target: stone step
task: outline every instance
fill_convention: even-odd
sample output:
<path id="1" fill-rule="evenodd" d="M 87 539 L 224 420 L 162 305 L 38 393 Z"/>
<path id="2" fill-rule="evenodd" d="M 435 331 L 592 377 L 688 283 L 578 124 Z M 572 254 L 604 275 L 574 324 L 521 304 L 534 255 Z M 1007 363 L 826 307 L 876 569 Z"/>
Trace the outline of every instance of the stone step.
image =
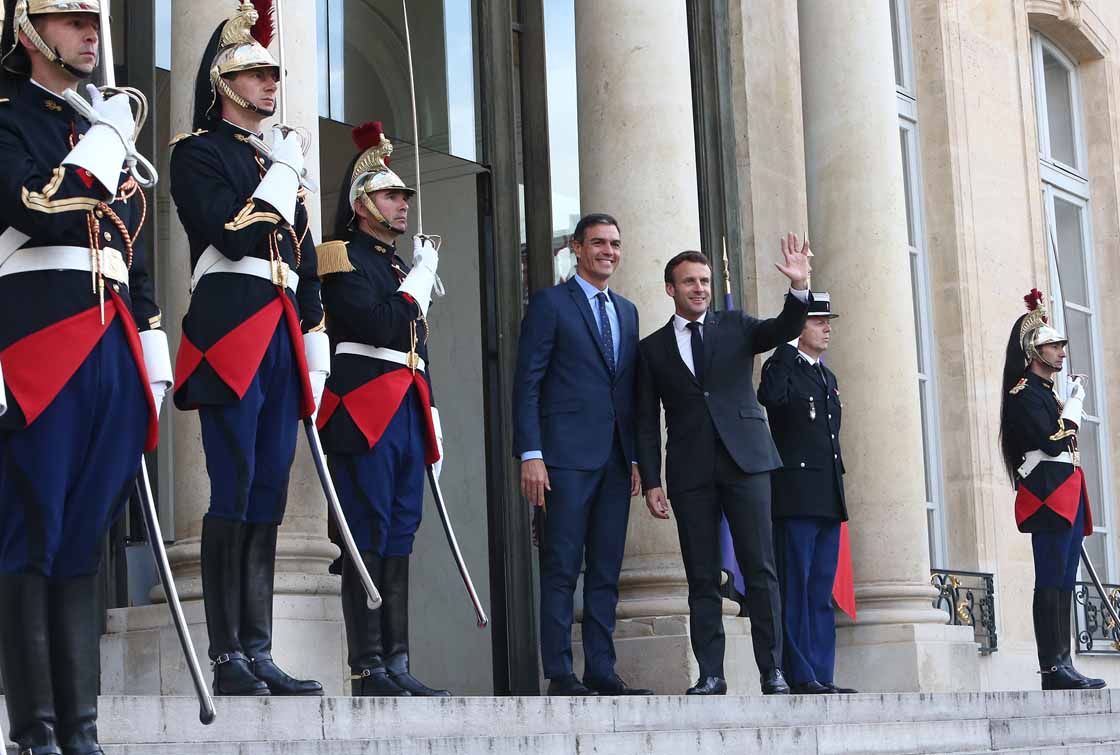
<path id="1" fill-rule="evenodd" d="M 466 697 L 443 699 L 362 698 L 218 698 L 218 720 L 207 728 L 198 723 L 198 702 L 186 697 L 102 697 L 100 729 L 107 755 L 129 755 L 170 753 L 228 755 L 339 755 L 400 752 L 443 753 L 665 753 L 730 751 L 827 755 L 843 753 L 978 752 L 1120 752 L 1120 732 L 1120 691 L 1103 690 L 1084 692 L 1015 692 L 943 694 L 868 694 L 841 696 L 736 697 L 701 698 L 678 696 L 631 698 Z M 6 714 L 0 718 L 7 731 Z"/>

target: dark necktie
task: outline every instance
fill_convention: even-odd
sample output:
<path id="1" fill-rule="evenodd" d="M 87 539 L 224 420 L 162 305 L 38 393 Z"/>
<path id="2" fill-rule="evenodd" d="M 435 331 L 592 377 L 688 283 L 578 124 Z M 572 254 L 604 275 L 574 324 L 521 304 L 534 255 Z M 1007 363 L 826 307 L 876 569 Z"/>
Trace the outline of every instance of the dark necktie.
<path id="1" fill-rule="evenodd" d="M 694 370 L 694 374 L 698 382 L 702 385 L 704 384 L 704 352 L 703 339 L 701 333 L 701 323 L 695 321 L 687 323 L 687 327 L 691 334 L 690 339 Z"/>
<path id="2" fill-rule="evenodd" d="M 614 339 L 611 325 L 607 310 L 607 296 L 605 292 L 599 292 L 596 296 L 598 303 L 601 341 L 606 354 L 607 364 L 612 374 L 616 369 L 614 350 Z"/>
<path id="3" fill-rule="evenodd" d="M 828 385 L 826 375 L 825 376 L 823 365 L 818 361 L 815 366 L 815 370 L 819 379 L 823 386 L 827 389 Z"/>

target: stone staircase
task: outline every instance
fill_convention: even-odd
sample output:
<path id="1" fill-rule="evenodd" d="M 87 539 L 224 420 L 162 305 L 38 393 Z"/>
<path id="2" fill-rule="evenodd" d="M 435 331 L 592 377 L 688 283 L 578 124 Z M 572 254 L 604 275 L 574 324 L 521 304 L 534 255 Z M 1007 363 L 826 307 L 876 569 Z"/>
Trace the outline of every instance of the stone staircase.
<path id="1" fill-rule="evenodd" d="M 1085 692 L 1001 692 L 945 694 L 875 694 L 824 696 L 691 698 L 682 696 L 631 698 L 462 697 L 440 700 L 386 698 L 254 699 L 218 699 L 218 720 L 208 728 L 199 725 L 197 703 L 189 697 L 102 697 L 100 730 L 107 755 L 386 755 L 393 753 L 456 755 L 468 753 L 554 755 L 623 754 L 662 755 L 741 753 L 828 755 L 836 753 L 1071 753 L 1100 755 L 1120 753 L 1120 689 Z M 0 714 L 6 732 L 6 715 Z"/>

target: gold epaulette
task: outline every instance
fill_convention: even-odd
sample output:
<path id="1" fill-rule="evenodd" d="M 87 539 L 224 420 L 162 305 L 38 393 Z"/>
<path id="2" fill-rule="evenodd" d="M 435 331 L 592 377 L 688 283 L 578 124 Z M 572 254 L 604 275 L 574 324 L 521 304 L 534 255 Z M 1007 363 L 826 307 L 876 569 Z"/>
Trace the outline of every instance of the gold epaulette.
<path id="1" fill-rule="evenodd" d="M 335 240 L 321 244 L 316 247 L 318 266 L 318 274 L 320 278 L 333 273 L 351 272 L 356 269 L 349 259 L 347 249 L 347 242 Z"/>
<path id="2" fill-rule="evenodd" d="M 1024 390 L 1028 383 L 1027 378 L 1022 378 L 1009 392 L 1010 395 L 1015 395 Z"/>
<path id="3" fill-rule="evenodd" d="M 0 104 L 6 104 L 10 103 L 10 99 L 8 98 L 0 98 Z"/>
<path id="4" fill-rule="evenodd" d="M 193 132 L 187 132 L 179 134 L 169 141 L 168 147 L 174 146 L 181 141 L 193 136 L 198 136 L 207 132 L 205 129 L 200 129 Z"/>

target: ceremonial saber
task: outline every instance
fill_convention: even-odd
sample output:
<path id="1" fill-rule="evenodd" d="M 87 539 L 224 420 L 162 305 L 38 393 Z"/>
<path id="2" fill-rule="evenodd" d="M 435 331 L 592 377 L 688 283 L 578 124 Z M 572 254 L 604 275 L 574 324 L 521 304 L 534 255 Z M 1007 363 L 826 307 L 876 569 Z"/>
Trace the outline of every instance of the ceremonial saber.
<path id="1" fill-rule="evenodd" d="M 338 530 L 343 540 L 345 551 L 356 571 L 367 595 L 367 607 L 374 611 L 382 605 L 382 598 L 366 567 L 348 524 L 326 463 L 325 456 L 313 417 L 308 417 L 303 420 L 313 460 L 331 511 L 335 519 Z"/>
<path id="2" fill-rule="evenodd" d="M 1081 550 L 1081 556 L 1084 566 L 1100 596 L 1112 623 L 1112 645 L 1120 651 L 1120 617 L 1108 596 L 1083 544 Z"/>
<path id="3" fill-rule="evenodd" d="M 167 556 L 145 461 L 142 455 L 137 484 L 137 488 L 140 495 L 149 543 L 155 559 L 157 570 L 186 661 L 200 706 L 199 719 L 203 725 L 211 725 L 216 716 L 213 700 L 203 676 L 189 633 Z"/>
<path id="4" fill-rule="evenodd" d="M 439 483 L 434 471 L 434 466 L 428 465 L 427 474 L 433 495 L 453 557 L 476 614 L 476 618 L 479 629 L 485 628 L 488 624 L 488 619 L 484 608 L 476 591 L 455 535 Z"/>
<path id="5" fill-rule="evenodd" d="M 310 134 L 305 136 L 305 132 L 292 128 L 287 125 L 288 102 L 286 84 L 287 78 L 285 64 L 285 51 L 283 29 L 283 0 L 273 0 L 272 7 L 275 24 L 277 50 L 280 108 L 280 124 L 285 134 L 294 130 L 300 134 L 303 145 L 303 151 L 306 156 L 311 146 Z M 261 156 L 272 160 L 272 148 L 256 135 L 250 135 L 247 140 Z M 305 166 L 299 177 L 300 185 L 313 194 L 319 194 L 319 187 L 310 176 Z"/>
<path id="6" fill-rule="evenodd" d="M 411 95 L 411 105 L 414 145 L 415 194 L 417 207 L 417 231 L 419 236 L 424 237 L 421 193 L 420 158 L 420 137 L 418 127 L 418 118 L 414 79 L 413 61 L 407 5 L 406 0 L 402 0 L 401 3 L 404 25 L 410 91 Z"/>

